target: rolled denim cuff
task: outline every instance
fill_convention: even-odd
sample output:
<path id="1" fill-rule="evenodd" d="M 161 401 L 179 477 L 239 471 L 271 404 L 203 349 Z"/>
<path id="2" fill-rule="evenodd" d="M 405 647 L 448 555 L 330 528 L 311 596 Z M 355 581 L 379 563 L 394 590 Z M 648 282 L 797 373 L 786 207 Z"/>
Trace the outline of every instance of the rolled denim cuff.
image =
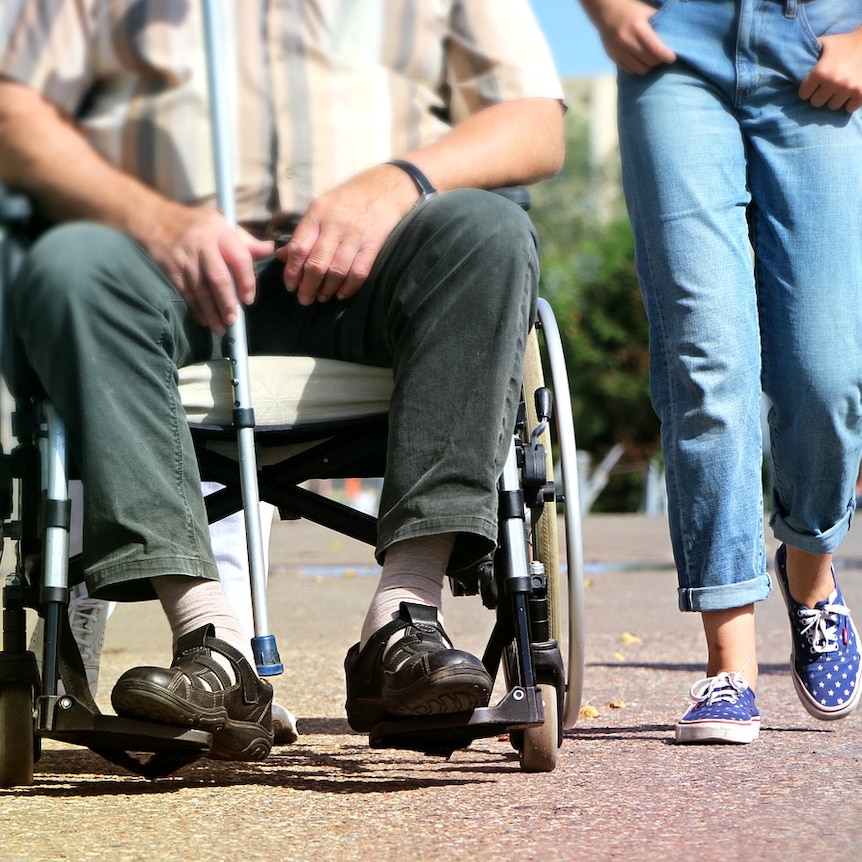
<path id="1" fill-rule="evenodd" d="M 709 612 L 744 606 L 765 600 L 770 594 L 772 586 L 769 574 L 765 574 L 743 582 L 696 588 L 678 588 L 679 609 L 684 612 Z"/>

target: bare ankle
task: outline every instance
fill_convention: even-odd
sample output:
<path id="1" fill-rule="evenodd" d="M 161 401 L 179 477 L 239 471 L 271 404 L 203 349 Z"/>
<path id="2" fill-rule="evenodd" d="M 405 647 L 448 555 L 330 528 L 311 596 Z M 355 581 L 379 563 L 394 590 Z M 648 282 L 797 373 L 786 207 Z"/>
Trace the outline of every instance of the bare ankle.
<path id="1" fill-rule="evenodd" d="M 745 679 L 752 688 L 756 686 L 758 670 L 756 657 L 754 611 L 753 604 L 744 607 L 702 612 L 702 622 L 707 643 L 708 655 L 707 676 L 715 676 L 723 672 L 744 672 Z"/>
<path id="2" fill-rule="evenodd" d="M 789 590 L 792 597 L 796 602 L 810 608 L 820 601 L 827 599 L 834 589 L 834 577 L 832 567 L 833 556 L 829 554 L 812 554 L 786 545 L 786 571 Z"/>

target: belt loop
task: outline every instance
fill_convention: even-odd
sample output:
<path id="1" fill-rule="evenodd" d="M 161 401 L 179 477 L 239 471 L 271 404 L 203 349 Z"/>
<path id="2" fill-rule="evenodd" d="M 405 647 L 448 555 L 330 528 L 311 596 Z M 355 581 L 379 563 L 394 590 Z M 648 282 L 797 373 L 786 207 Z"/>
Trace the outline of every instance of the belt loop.
<path id="1" fill-rule="evenodd" d="M 785 7 L 784 16 L 791 19 L 796 17 L 797 7 L 799 0 L 785 0 Z"/>

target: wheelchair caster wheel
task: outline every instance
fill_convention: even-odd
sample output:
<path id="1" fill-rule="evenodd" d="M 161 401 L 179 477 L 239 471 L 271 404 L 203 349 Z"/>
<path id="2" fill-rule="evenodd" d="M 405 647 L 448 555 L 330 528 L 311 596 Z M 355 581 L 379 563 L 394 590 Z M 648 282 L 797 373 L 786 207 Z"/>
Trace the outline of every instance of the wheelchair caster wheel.
<path id="1" fill-rule="evenodd" d="M 557 693 L 553 685 L 543 684 L 538 686 L 543 701 L 544 719 L 542 725 L 526 728 L 519 733 L 519 752 L 521 769 L 525 772 L 550 772 L 555 769 L 559 744 L 559 719 Z"/>
<path id="2" fill-rule="evenodd" d="M 0 687 L 0 787 L 8 787 L 33 785 L 34 750 L 34 717 L 32 689 L 30 685 L 13 683 Z"/>

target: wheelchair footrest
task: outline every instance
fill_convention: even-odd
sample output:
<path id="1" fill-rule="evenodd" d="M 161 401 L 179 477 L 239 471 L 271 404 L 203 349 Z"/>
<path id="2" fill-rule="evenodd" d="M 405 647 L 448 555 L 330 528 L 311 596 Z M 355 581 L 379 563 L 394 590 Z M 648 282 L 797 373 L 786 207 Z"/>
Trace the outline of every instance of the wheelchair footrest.
<path id="1" fill-rule="evenodd" d="M 448 757 L 457 750 L 465 748 L 475 739 L 492 737 L 528 727 L 540 725 L 544 723 L 544 711 L 542 699 L 538 689 L 515 687 L 507 693 L 496 706 L 475 709 L 469 712 L 423 717 L 411 717 L 383 722 L 372 729 L 369 735 L 369 743 L 372 748 L 392 748 L 418 751 L 430 755 Z"/>
<path id="2" fill-rule="evenodd" d="M 87 747 L 108 760 L 149 778 L 161 777 L 208 754 L 212 745 L 212 735 L 204 731 L 106 715 L 93 711 L 73 697 L 66 695 L 40 697 L 37 701 L 37 721 L 35 732 L 40 736 Z M 152 755 L 148 760 L 140 761 L 128 752 Z"/>

